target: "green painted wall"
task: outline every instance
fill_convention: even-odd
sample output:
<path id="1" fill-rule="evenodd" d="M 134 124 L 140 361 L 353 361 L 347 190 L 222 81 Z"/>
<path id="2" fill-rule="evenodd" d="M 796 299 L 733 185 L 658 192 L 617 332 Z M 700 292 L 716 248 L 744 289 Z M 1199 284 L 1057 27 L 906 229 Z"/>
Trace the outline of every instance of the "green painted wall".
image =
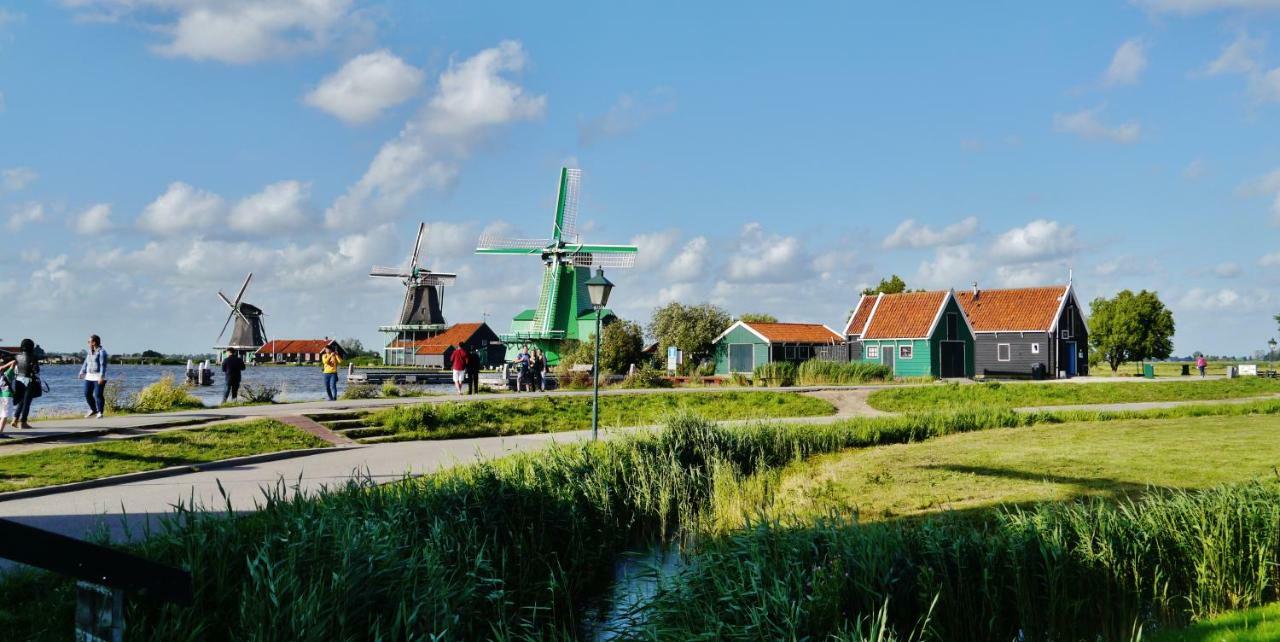
<path id="1" fill-rule="evenodd" d="M 864 357 L 861 361 L 873 363 L 883 363 L 883 351 L 887 349 L 893 351 L 894 357 L 894 376 L 902 377 L 933 376 L 932 364 L 934 360 L 930 342 L 926 339 L 906 340 L 877 340 L 873 339 L 863 341 L 863 353 Z M 913 355 L 911 359 L 899 359 L 898 347 L 911 345 Z M 865 359 L 867 346 L 878 346 L 880 350 L 876 359 Z"/>
<path id="2" fill-rule="evenodd" d="M 946 315 L 950 313 L 957 313 L 961 317 L 958 325 L 959 339 L 965 341 L 965 376 L 971 378 L 975 377 L 975 338 L 970 332 L 967 324 L 963 322 L 964 314 L 957 301 L 953 298 L 948 304 L 938 325 L 930 341 L 934 357 L 933 372 L 935 376 L 941 376 L 941 342 L 947 338 L 946 331 Z"/>
<path id="3" fill-rule="evenodd" d="M 716 375 L 730 375 L 729 364 L 729 344 L 754 344 L 754 365 L 758 366 L 768 362 L 768 344 L 752 332 L 744 327 L 737 327 L 715 344 Z"/>

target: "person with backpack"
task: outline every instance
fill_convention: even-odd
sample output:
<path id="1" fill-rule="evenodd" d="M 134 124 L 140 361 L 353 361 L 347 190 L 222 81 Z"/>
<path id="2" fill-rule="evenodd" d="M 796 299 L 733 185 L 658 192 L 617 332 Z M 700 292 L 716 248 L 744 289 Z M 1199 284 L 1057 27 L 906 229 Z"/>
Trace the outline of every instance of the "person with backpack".
<path id="1" fill-rule="evenodd" d="M 338 393 L 338 369 L 342 362 L 341 356 L 332 343 L 325 346 L 320 355 L 326 395 L 329 401 L 336 401 Z"/>
<path id="2" fill-rule="evenodd" d="M 241 382 L 241 377 L 245 367 L 245 363 L 236 350 L 232 350 L 226 358 L 224 358 L 221 368 L 224 375 L 224 395 L 221 403 L 227 403 L 228 399 L 238 399 L 238 392 Z"/>
<path id="3" fill-rule="evenodd" d="M 15 375 L 14 398 L 16 402 L 14 420 L 19 429 L 31 429 L 29 422 L 29 416 L 34 400 L 43 394 L 43 384 L 40 378 L 40 361 L 45 353 L 29 337 L 21 340 L 19 352 L 15 361 Z"/>
<path id="4" fill-rule="evenodd" d="M 89 336 L 88 351 L 77 378 L 83 379 L 85 383 L 85 399 L 90 409 L 84 418 L 95 417 L 101 419 L 105 410 L 105 390 L 108 355 L 102 347 L 100 338 L 97 334 Z"/>

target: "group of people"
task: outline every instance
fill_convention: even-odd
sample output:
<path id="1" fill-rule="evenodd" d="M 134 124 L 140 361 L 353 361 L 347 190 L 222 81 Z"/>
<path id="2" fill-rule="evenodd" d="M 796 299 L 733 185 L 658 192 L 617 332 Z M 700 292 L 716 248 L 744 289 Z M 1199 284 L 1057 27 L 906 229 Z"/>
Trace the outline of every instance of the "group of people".
<path id="1" fill-rule="evenodd" d="M 335 401 L 338 396 L 338 371 L 343 362 L 340 350 L 332 343 L 323 348 L 319 355 L 326 397 L 330 401 Z M 242 380 L 242 374 L 246 367 L 245 361 L 238 350 L 231 350 L 223 360 L 221 367 L 223 373 L 224 385 L 223 403 L 239 398 L 239 391 Z"/>
<path id="2" fill-rule="evenodd" d="M 40 379 L 40 361 L 43 357 L 43 351 L 29 338 L 21 341 L 17 354 L 0 353 L 0 438 L 8 438 L 5 429 L 10 426 L 20 429 L 30 429 L 29 417 L 33 400 L 42 396 L 47 385 Z"/>
<path id="3" fill-rule="evenodd" d="M 458 395 L 462 395 L 464 383 L 467 387 L 467 394 L 477 394 L 479 390 L 479 377 L 481 366 L 481 358 L 477 352 L 468 351 L 464 343 L 459 342 L 454 345 L 448 357 L 452 373 L 452 379 Z"/>
<path id="4" fill-rule="evenodd" d="M 517 356 L 515 360 L 515 365 L 517 373 L 517 392 L 545 391 L 545 380 L 544 376 L 547 370 L 547 359 L 545 353 L 536 347 L 532 352 L 525 346 Z"/>

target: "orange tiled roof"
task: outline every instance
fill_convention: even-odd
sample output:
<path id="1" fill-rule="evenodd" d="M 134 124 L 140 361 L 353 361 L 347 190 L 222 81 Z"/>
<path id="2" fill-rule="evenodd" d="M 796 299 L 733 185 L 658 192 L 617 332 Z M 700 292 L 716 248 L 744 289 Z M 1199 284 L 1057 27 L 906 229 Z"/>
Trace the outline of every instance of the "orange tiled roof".
<path id="1" fill-rule="evenodd" d="M 922 338 L 927 336 L 931 326 L 947 296 L 948 291 L 929 291 L 882 295 L 873 315 L 862 337 L 864 339 Z"/>
<path id="2" fill-rule="evenodd" d="M 857 307 L 851 316 L 850 321 L 847 325 L 845 330 L 846 334 L 860 334 L 865 327 L 870 315 L 871 311 L 875 304 L 876 296 L 872 295 L 863 295 L 860 299 Z"/>
<path id="3" fill-rule="evenodd" d="M 467 342 L 485 324 L 481 323 L 460 323 L 452 326 L 440 334 L 433 337 L 415 342 L 417 346 L 415 353 L 419 355 L 436 355 L 443 354 L 449 347 L 461 342 Z"/>
<path id="4" fill-rule="evenodd" d="M 262 355 L 279 354 L 317 354 L 334 341 L 329 339 L 276 339 L 268 342 L 258 349 L 257 353 Z"/>
<path id="5" fill-rule="evenodd" d="M 1053 326 L 1056 314 L 1067 288 L 1063 286 L 1051 286 L 1009 289 L 979 290 L 979 296 L 975 298 L 972 291 L 957 292 L 956 298 L 968 317 L 975 332 L 1012 331 L 1047 331 Z"/>
<path id="6" fill-rule="evenodd" d="M 786 343 L 829 343 L 842 341 L 843 337 L 821 324 L 799 323 L 744 323 L 744 325 L 753 330 L 771 342 Z"/>

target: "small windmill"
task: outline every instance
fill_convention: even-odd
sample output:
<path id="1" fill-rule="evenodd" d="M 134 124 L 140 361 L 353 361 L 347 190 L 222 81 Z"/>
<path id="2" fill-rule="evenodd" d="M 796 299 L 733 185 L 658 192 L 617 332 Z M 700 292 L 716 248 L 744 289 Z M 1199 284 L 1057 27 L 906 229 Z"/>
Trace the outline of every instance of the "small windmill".
<path id="1" fill-rule="evenodd" d="M 457 274 L 434 272 L 421 266 L 419 259 L 426 228 L 426 223 L 420 223 L 415 243 L 406 268 L 375 266 L 371 269 L 370 277 L 400 278 L 406 289 L 400 315 L 396 324 L 379 327 L 380 332 L 391 334 L 384 357 L 385 363 L 404 365 L 404 348 L 419 339 L 431 337 L 445 328 L 445 321 L 443 313 L 443 288 L 454 284 Z"/>
<path id="2" fill-rule="evenodd" d="M 219 290 L 218 297 L 229 307 L 229 314 L 223 328 L 218 337 L 215 349 L 224 350 L 255 351 L 268 341 L 263 320 L 264 313 L 261 308 L 243 301 L 243 297 L 254 274 L 249 273 L 233 301 Z M 223 337 L 234 320 L 234 325 L 229 340 L 222 345 Z"/>
<path id="3" fill-rule="evenodd" d="M 558 361 L 559 343 L 564 340 L 585 339 L 594 332 L 595 311 L 591 307 L 585 286 L 591 267 L 618 268 L 632 267 L 638 250 L 635 246 L 593 244 L 583 243 L 576 230 L 582 170 L 562 168 L 551 239 L 504 239 L 483 235 L 476 254 L 525 255 L 539 256 L 544 266 L 537 307 L 518 314 L 513 320 L 511 332 L 501 337 L 515 351 L 522 342 L 535 344 L 547 352 L 550 363 Z M 609 310 L 599 312 L 604 317 L 613 316 Z"/>

